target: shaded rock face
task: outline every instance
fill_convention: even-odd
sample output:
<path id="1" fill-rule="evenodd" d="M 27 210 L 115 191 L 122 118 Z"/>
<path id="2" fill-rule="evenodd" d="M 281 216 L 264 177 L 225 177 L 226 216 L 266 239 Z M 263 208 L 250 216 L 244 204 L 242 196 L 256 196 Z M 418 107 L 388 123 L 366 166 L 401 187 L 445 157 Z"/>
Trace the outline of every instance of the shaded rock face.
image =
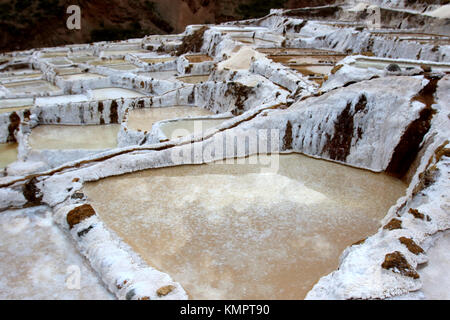
<path id="1" fill-rule="evenodd" d="M 401 220 L 395 218 L 394 217 L 391 221 L 382 228 L 386 230 L 391 230 L 400 229 L 402 228 L 402 224 Z"/>
<path id="2" fill-rule="evenodd" d="M 405 175 L 415 158 L 420 148 L 420 145 L 425 135 L 430 129 L 432 118 L 436 111 L 431 107 L 434 102 L 434 95 L 439 78 L 430 78 L 428 83 L 413 99 L 413 101 L 418 101 L 424 104 L 426 106 L 419 112 L 419 117 L 408 125 L 395 149 L 390 162 L 386 170 L 389 173 L 401 177 Z"/>
<path id="3" fill-rule="evenodd" d="M 200 52 L 200 50 L 203 44 L 204 38 L 204 34 L 208 29 L 208 27 L 204 26 L 203 27 L 193 32 L 193 34 L 185 36 L 183 39 L 182 43 L 179 47 L 177 51 L 177 55 L 181 55 L 190 52 Z"/>
<path id="4" fill-rule="evenodd" d="M 28 205 L 40 205 L 43 197 L 43 195 L 40 190 L 36 185 L 37 183 L 37 179 L 33 178 L 23 185 L 22 190 L 23 194 L 25 198 L 28 202 Z"/>
<path id="5" fill-rule="evenodd" d="M 358 101 L 355 105 L 352 112 L 352 103 L 348 102 L 345 108 L 337 118 L 335 122 L 334 134 L 328 141 L 325 145 L 323 149 L 323 153 L 328 153 L 331 159 L 341 161 L 345 161 L 350 152 L 351 144 L 353 137 L 354 131 L 354 124 L 353 119 L 355 115 L 359 112 L 363 112 L 367 104 L 367 100 L 365 96 L 361 95 Z"/>
<path id="6" fill-rule="evenodd" d="M 9 117 L 8 133 L 7 142 L 16 142 L 15 132 L 19 127 L 21 120 L 19 116 L 18 116 L 16 112 L 12 112 Z"/>

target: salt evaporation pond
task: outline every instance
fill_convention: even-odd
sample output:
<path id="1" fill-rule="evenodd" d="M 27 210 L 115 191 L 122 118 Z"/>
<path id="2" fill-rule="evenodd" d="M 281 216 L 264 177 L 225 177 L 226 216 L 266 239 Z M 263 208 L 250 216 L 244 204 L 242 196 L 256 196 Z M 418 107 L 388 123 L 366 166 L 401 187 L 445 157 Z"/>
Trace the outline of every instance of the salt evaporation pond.
<path id="1" fill-rule="evenodd" d="M 145 95 L 133 90 L 121 88 L 117 88 L 111 87 L 110 88 L 106 88 L 96 89 L 91 90 L 91 96 L 92 100 L 105 100 L 110 99 L 129 98 L 133 98 L 144 97 Z"/>
<path id="2" fill-rule="evenodd" d="M 14 94 L 24 94 L 22 93 L 39 94 L 45 92 L 56 92 L 61 90 L 61 89 L 47 81 L 43 80 L 33 80 L 31 81 L 27 81 L 8 83 L 3 85 L 9 91 Z"/>
<path id="3" fill-rule="evenodd" d="M 0 144 L 0 169 L 4 168 L 10 164 L 11 163 L 17 160 L 17 153 L 18 155 L 17 148 L 17 144 L 15 143 L 4 143 Z"/>
<path id="4" fill-rule="evenodd" d="M 114 231 L 152 266 L 169 274 L 185 288 L 192 299 L 302 299 L 320 278 L 337 268 L 339 256 L 346 247 L 376 231 L 388 210 L 405 191 L 406 185 L 392 177 L 321 160 L 313 159 L 299 154 L 279 155 L 279 170 L 260 172 L 270 159 L 276 165 L 276 157 L 263 156 L 259 158 L 261 165 L 244 164 L 224 165 L 192 165 L 146 170 L 85 184 L 84 192 L 104 223 Z M 258 157 L 252 156 L 247 161 L 256 161 Z"/>
<path id="5" fill-rule="evenodd" d="M 156 122 L 169 119 L 179 118 L 191 116 L 205 116 L 214 114 L 210 111 L 202 108 L 197 107 L 183 106 L 175 106 L 171 107 L 154 108 L 134 109 L 129 112 L 127 124 L 130 129 L 146 131 L 151 131 L 152 125 Z"/>
<path id="6" fill-rule="evenodd" d="M 229 118 L 217 118 L 212 119 L 184 119 L 172 121 L 161 123 L 160 128 L 163 134 L 169 139 L 174 139 L 186 136 L 193 134 L 198 134 L 203 133 L 220 125 Z"/>
<path id="7" fill-rule="evenodd" d="M 33 98 L 24 98 L 20 99 L 0 99 L 0 113 L 10 112 L 30 108 L 32 107 L 34 103 Z"/>
<path id="8" fill-rule="evenodd" d="M 29 144 L 32 149 L 39 150 L 52 150 L 56 149 L 65 150 L 78 149 L 97 150 L 115 148 L 117 147 L 117 135 L 121 125 L 111 124 L 109 125 L 87 125 L 83 126 L 77 125 L 41 125 L 33 128 L 29 138 Z"/>
<path id="9" fill-rule="evenodd" d="M 191 75 L 193 76 L 188 76 L 178 77 L 177 79 L 183 82 L 191 84 L 194 84 L 202 82 L 208 81 L 209 77 L 209 75 Z"/>

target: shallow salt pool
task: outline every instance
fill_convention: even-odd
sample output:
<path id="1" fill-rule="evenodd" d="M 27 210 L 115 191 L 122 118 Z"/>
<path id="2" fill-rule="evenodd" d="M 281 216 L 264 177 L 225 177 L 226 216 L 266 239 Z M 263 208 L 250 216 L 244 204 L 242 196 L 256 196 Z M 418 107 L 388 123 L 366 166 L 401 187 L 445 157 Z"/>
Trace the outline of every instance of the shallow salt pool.
<path id="1" fill-rule="evenodd" d="M 174 139 L 190 135 L 195 133 L 196 134 L 205 133 L 205 132 L 218 126 L 230 118 L 219 118 L 215 119 L 183 119 L 174 121 L 170 121 L 161 123 L 160 127 L 163 134 L 169 139 Z"/>
<path id="2" fill-rule="evenodd" d="M 337 268 L 339 256 L 347 246 L 375 232 L 388 209 L 405 191 L 406 185 L 394 178 L 296 154 L 272 156 L 260 156 L 260 164 L 272 160 L 270 167 L 279 169 L 261 172 L 262 164 L 206 165 L 193 165 L 147 170 L 85 184 L 84 192 L 104 223 L 115 232 L 152 266 L 169 274 L 184 287 L 192 299 L 302 299 L 320 278 Z M 258 157 L 252 156 L 246 161 L 256 161 Z"/>
<path id="3" fill-rule="evenodd" d="M 32 149 L 39 150 L 50 150 L 59 149 L 63 150 L 74 149 L 84 149 L 93 150 L 108 149 L 117 147 L 117 135 L 121 125 L 111 124 L 109 125 L 87 125 L 83 126 L 75 125 L 41 125 L 33 128 L 29 138 L 29 144 Z"/>
<path id="4" fill-rule="evenodd" d="M 30 81 L 25 81 L 9 83 L 3 85 L 9 91 L 14 94 L 25 94 L 23 93 L 38 94 L 44 92 L 48 92 L 46 93 L 61 91 L 61 89 L 47 81 L 43 80 L 34 80 Z"/>
<path id="5" fill-rule="evenodd" d="M 209 77 L 209 75 L 191 75 L 193 76 L 188 76 L 178 77 L 177 79 L 183 82 L 187 83 L 194 84 L 202 82 L 208 81 Z"/>
<path id="6" fill-rule="evenodd" d="M 129 128 L 136 130 L 151 131 L 152 125 L 156 122 L 169 119 L 180 118 L 192 116 L 204 116 L 214 114 L 210 111 L 202 108 L 197 107 L 181 106 L 174 106 L 172 107 L 155 108 L 135 109 L 130 111 L 128 115 L 128 119 L 127 123 Z"/>
<path id="7" fill-rule="evenodd" d="M 1 144 L 0 145 L 0 169 L 4 168 L 10 164 L 11 163 L 17 160 L 17 156 L 18 152 L 17 151 L 17 146 L 19 146 L 15 143 L 3 143 Z"/>
<path id="8" fill-rule="evenodd" d="M 121 88 L 117 88 L 111 87 L 109 88 L 93 89 L 90 96 L 92 100 L 118 99 L 121 98 L 131 98 L 144 97 L 145 95 L 133 90 Z"/>

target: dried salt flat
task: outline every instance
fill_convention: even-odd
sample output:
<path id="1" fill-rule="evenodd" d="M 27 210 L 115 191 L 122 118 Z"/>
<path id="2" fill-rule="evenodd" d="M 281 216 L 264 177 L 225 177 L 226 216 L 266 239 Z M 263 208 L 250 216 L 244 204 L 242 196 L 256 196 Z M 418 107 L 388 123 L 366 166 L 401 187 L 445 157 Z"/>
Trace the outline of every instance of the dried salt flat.
<path id="1" fill-rule="evenodd" d="M 107 291 L 95 273 L 79 253 L 67 235 L 54 224 L 50 212 L 46 207 L 34 207 L 26 209 L 4 211 L 0 216 L 0 299 L 59 299 L 77 300 L 114 299 L 113 295 Z M 79 287 L 76 277 L 79 273 Z"/>

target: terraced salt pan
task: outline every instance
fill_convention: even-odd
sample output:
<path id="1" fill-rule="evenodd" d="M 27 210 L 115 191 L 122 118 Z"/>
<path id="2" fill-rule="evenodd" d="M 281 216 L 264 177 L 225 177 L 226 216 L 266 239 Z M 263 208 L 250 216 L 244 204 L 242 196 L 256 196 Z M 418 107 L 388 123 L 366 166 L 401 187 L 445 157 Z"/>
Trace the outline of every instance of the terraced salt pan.
<path id="1" fill-rule="evenodd" d="M 44 80 L 34 80 L 32 81 L 26 81 L 3 84 L 11 93 L 17 94 L 21 93 L 22 94 L 36 94 L 44 92 L 56 92 L 62 90 L 49 82 Z"/>
<path id="2" fill-rule="evenodd" d="M 271 166 L 259 164 L 211 165 L 183 166 L 150 170 L 105 179 L 84 185 L 84 192 L 104 223 L 113 230 L 152 266 L 170 275 L 184 287 L 192 299 L 301 299 L 321 277 L 338 267 L 338 258 L 344 248 L 376 231 L 388 209 L 405 192 L 405 185 L 395 178 L 295 154 L 279 156 L 279 170 L 261 172 L 261 168 Z M 259 161 L 276 167 L 275 158 L 264 156 Z M 250 161 L 257 161 L 256 157 L 249 157 Z"/>
<path id="3" fill-rule="evenodd" d="M 29 144 L 32 149 L 39 150 L 53 150 L 57 149 L 64 150 L 82 149 L 89 150 L 94 150 L 109 149 L 117 147 L 117 135 L 121 125 L 111 124 L 109 125 L 87 125 L 83 126 L 73 125 L 41 125 L 33 128 L 29 138 Z"/>
<path id="4" fill-rule="evenodd" d="M 69 67 L 65 68 L 61 68 L 55 69 L 55 72 L 59 75 L 79 74 L 82 73 L 82 69 L 81 69 L 77 67 Z"/>
<path id="5" fill-rule="evenodd" d="M 144 49 L 137 49 L 133 50 L 106 50 L 101 52 L 101 55 L 104 56 L 125 55 L 128 54 L 144 53 L 147 53 L 151 51 L 149 51 Z"/>
<path id="6" fill-rule="evenodd" d="M 157 57 L 153 58 L 140 58 L 142 61 L 150 64 L 157 63 L 173 61 L 177 58 L 174 57 Z"/>
<path id="7" fill-rule="evenodd" d="M 105 78 L 105 76 L 95 73 L 78 73 L 76 74 L 70 74 L 62 75 L 61 78 L 65 80 L 71 81 L 82 80 L 96 79 Z"/>
<path id="8" fill-rule="evenodd" d="M 17 160 L 17 153 L 18 155 L 17 148 L 17 144 L 15 143 L 3 143 L 5 144 L 0 144 L 0 169 L 4 168 L 10 164 L 11 163 Z"/>
<path id="9" fill-rule="evenodd" d="M 42 77 L 44 75 L 40 72 L 26 72 L 28 73 L 16 74 L 18 73 L 10 74 L 0 74 L 0 82 L 3 83 L 9 82 L 20 81 L 24 79 L 38 79 Z"/>
<path id="10" fill-rule="evenodd" d="M 118 64 L 116 65 L 108 65 L 107 67 L 111 69 L 118 70 L 132 70 L 139 69 L 136 65 L 132 64 Z"/>
<path id="11" fill-rule="evenodd" d="M 198 55 L 186 55 L 186 59 L 191 63 L 199 63 L 207 61 L 213 61 L 213 60 L 210 56 L 206 55 L 200 55 L 196 54 Z"/>
<path id="12" fill-rule="evenodd" d="M 198 134 L 203 133 L 220 125 L 230 118 L 219 118 L 217 119 L 185 119 L 165 122 L 160 124 L 160 128 L 165 137 L 169 139 L 174 139 L 194 134 Z"/>
<path id="13" fill-rule="evenodd" d="M 289 55 L 311 55 L 324 54 L 322 55 L 329 54 L 338 54 L 337 52 L 329 50 L 310 48 L 258 48 L 257 51 L 263 53 L 271 55 L 278 55 L 282 54 Z"/>
<path id="14" fill-rule="evenodd" d="M 208 81 L 209 77 L 209 75 L 191 75 L 193 76 L 189 76 L 177 77 L 177 79 L 183 82 L 187 83 L 194 84 L 202 82 Z"/>
<path id="15" fill-rule="evenodd" d="M 35 104 L 39 106 L 47 105 L 60 104 L 71 103 L 88 101 L 89 100 L 87 96 L 82 94 L 78 94 L 74 95 L 64 95 L 58 96 L 44 97 L 40 97 L 36 98 L 36 100 Z"/>
<path id="16" fill-rule="evenodd" d="M 179 118 L 183 118 L 191 116 L 205 116 L 214 114 L 210 111 L 202 108 L 197 107 L 181 106 L 172 106 L 174 107 L 155 108 L 135 109 L 130 111 L 128 115 L 128 119 L 127 124 L 130 129 L 146 131 L 150 132 L 154 123 L 160 121 L 170 119 Z"/>
<path id="17" fill-rule="evenodd" d="M 123 59 L 106 59 L 102 60 L 97 60 L 89 62 L 89 64 L 94 65 L 109 65 L 122 64 L 126 64 L 127 62 Z"/>
<path id="18" fill-rule="evenodd" d="M 44 207 L 34 207 L 26 209 L 4 211 L 0 216 L 0 299 L 4 300 L 15 299 L 56 299 L 79 300 L 114 299 L 113 295 L 107 291 L 89 265 L 81 256 L 71 241 L 53 222 L 50 212 Z M 79 286 L 74 277 L 79 271 L 80 279 Z"/>
<path id="19" fill-rule="evenodd" d="M 162 80 L 166 80 L 173 79 L 178 75 L 177 71 L 173 70 L 172 71 L 168 71 L 150 72 L 138 72 L 138 75 L 145 76 L 155 79 Z"/>
<path id="20" fill-rule="evenodd" d="M 306 64 L 302 65 L 289 65 L 289 67 L 300 72 L 301 73 L 306 76 L 314 75 L 318 74 L 319 75 L 325 75 L 330 73 L 333 68 L 333 65 L 312 64 Z"/>
<path id="21" fill-rule="evenodd" d="M 0 110 L 0 114 L 5 113 L 13 112 L 16 111 L 25 110 L 30 108 L 33 106 L 21 106 L 23 107 L 6 108 L 1 108 Z"/>
<path id="22" fill-rule="evenodd" d="M 7 108 L 12 108 L 21 107 L 32 106 L 33 104 L 33 99 L 31 98 L 23 98 L 19 99 L 0 99 L 0 109 Z"/>
<path id="23" fill-rule="evenodd" d="M 271 55 L 267 57 L 273 60 L 273 61 L 278 62 L 285 64 L 304 64 L 325 63 L 335 63 L 340 60 L 346 57 L 346 55 L 315 55 L 317 54 L 311 55 L 284 55 Z"/>
<path id="24" fill-rule="evenodd" d="M 389 64 L 393 63 L 397 64 L 400 68 L 416 67 L 420 67 L 424 65 L 430 66 L 434 71 L 450 71 L 450 63 L 432 63 L 422 62 L 406 61 L 402 61 L 398 60 L 398 61 L 379 59 L 361 58 L 357 58 L 353 65 L 360 68 L 374 68 L 382 70 L 386 68 Z"/>
<path id="25" fill-rule="evenodd" d="M 106 88 L 94 89 L 90 91 L 90 95 L 91 99 L 96 100 L 114 99 L 125 98 L 131 98 L 144 97 L 145 95 L 133 90 L 121 88 L 117 88 L 111 87 L 110 88 Z"/>
<path id="26" fill-rule="evenodd" d="M 75 63 L 86 63 L 95 60 L 96 58 L 95 56 L 91 56 L 87 55 L 88 56 L 77 56 L 69 57 L 69 60 Z"/>

